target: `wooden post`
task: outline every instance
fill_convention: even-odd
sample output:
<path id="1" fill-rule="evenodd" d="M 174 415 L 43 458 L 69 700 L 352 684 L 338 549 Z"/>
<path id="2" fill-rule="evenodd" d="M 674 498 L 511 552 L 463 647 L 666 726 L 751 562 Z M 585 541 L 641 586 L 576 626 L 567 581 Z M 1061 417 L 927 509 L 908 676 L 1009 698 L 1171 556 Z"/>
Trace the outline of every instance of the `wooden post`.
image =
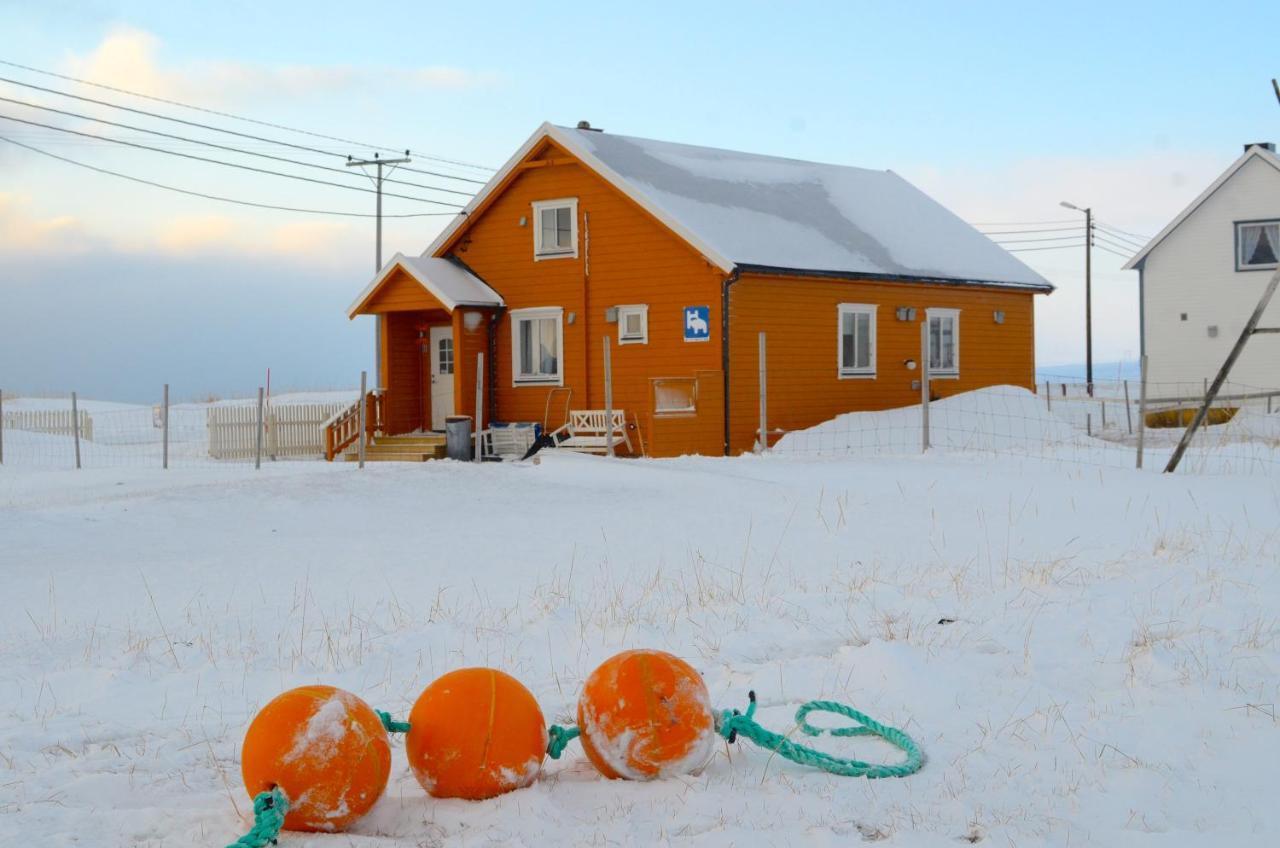
<path id="1" fill-rule="evenodd" d="M 170 405 L 169 390 L 169 384 L 164 384 L 162 408 L 162 468 L 167 470 L 169 466 L 169 409 Z"/>
<path id="2" fill-rule="evenodd" d="M 359 433 L 357 438 L 358 446 L 358 468 L 363 469 L 365 465 L 366 454 L 367 424 L 367 371 L 361 371 L 358 413 L 358 419 Z"/>
<path id="3" fill-rule="evenodd" d="M 1146 413 L 1147 389 L 1147 355 L 1142 355 L 1140 362 L 1140 389 L 1139 412 L 1139 421 L 1136 460 L 1136 469 L 1142 469 L 1143 465 L 1144 444 Z"/>
<path id="4" fill-rule="evenodd" d="M 1051 411 L 1051 395 L 1050 382 L 1046 380 L 1045 390 L 1046 408 L 1047 411 Z"/>
<path id="5" fill-rule="evenodd" d="M 929 322 L 926 320 L 921 323 L 921 348 L 920 367 L 922 442 L 922 453 L 927 451 L 930 447 L 930 433 L 929 410 L 930 395 L 929 376 Z"/>
<path id="6" fill-rule="evenodd" d="M 1130 395 L 1128 383 L 1127 379 L 1123 382 L 1124 387 L 1125 409 L 1126 413 L 1127 431 L 1131 436 L 1133 432 Z"/>
<path id="7" fill-rule="evenodd" d="M 262 454 L 263 444 L 264 412 L 264 391 L 263 387 L 258 387 L 257 416 L 255 458 L 255 470 L 260 470 Z"/>
<path id="8" fill-rule="evenodd" d="M 1092 436 L 1092 413 L 1086 413 L 1086 428 L 1088 436 Z"/>
<path id="9" fill-rule="evenodd" d="M 1100 401 L 1101 413 L 1101 430 L 1105 432 L 1107 426 L 1106 417 L 1106 404 L 1105 400 Z"/>
<path id="10" fill-rule="evenodd" d="M 613 423 L 612 415 L 613 411 L 612 396 L 611 365 L 611 336 L 605 336 L 603 342 L 603 361 L 604 369 L 603 373 L 604 383 L 606 420 L 605 424 L 606 436 L 606 447 L 607 455 L 611 457 L 615 455 L 613 436 Z"/>
<path id="11" fill-rule="evenodd" d="M 767 367 L 766 344 L 766 333 L 762 331 L 758 333 L 759 409 L 759 430 L 758 453 L 765 453 L 768 449 L 767 404 Z"/>
<path id="12" fill-rule="evenodd" d="M 1173 473 L 1198 429 L 1203 423 L 1213 402 L 1249 339 L 1257 330 L 1259 322 L 1280 283 L 1280 268 L 1271 277 L 1264 292 L 1231 351 L 1216 375 L 1211 385 L 1206 385 L 1205 394 L 1202 404 L 1177 445 L 1165 469 L 1165 473 Z"/>
<path id="13" fill-rule="evenodd" d="M 1062 397 L 1065 398 L 1067 397 L 1067 390 L 1066 386 L 1065 381 L 1060 384 Z"/>
<path id="14" fill-rule="evenodd" d="M 75 458 L 75 465 L 76 469 L 81 469 L 80 430 L 78 412 L 77 394 L 73 391 L 71 394 L 71 399 L 73 426 Z"/>
<path id="15" fill-rule="evenodd" d="M 477 357 L 475 424 L 475 441 L 474 462 L 482 462 L 482 435 L 484 428 L 484 384 L 485 380 L 484 361 L 485 356 L 483 352 L 478 352 Z"/>

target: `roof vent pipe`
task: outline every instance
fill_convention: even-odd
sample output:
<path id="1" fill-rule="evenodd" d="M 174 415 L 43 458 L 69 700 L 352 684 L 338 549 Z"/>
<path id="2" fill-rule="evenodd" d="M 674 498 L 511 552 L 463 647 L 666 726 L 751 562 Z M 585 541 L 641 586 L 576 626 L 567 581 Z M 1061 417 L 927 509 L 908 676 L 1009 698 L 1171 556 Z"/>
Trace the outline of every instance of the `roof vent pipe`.
<path id="1" fill-rule="evenodd" d="M 1256 143 L 1250 143 L 1243 146 L 1246 153 L 1253 147 L 1260 147 L 1272 153 L 1276 152 L 1275 144 L 1271 142 L 1260 142 Z"/>
<path id="2" fill-rule="evenodd" d="M 577 129 L 586 131 L 603 132 L 603 129 L 593 128 L 588 121 L 582 120 L 577 123 Z"/>

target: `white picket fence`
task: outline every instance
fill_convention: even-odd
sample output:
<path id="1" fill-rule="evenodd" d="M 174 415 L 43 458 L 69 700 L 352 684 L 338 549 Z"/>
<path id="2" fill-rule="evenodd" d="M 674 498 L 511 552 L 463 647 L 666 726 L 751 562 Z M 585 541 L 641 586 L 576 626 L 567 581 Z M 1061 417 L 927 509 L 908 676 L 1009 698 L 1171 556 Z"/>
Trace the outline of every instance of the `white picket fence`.
<path id="1" fill-rule="evenodd" d="M 75 421 L 70 410 L 17 410 L 4 412 L 2 425 L 6 429 L 18 430 L 64 436 L 75 436 Z M 93 441 L 93 421 L 88 412 L 79 409 L 78 414 L 81 440 Z"/>
<path id="2" fill-rule="evenodd" d="M 264 417 L 263 456 L 279 458 L 320 457 L 324 455 L 324 425 L 330 418 L 349 405 L 341 403 L 291 404 L 270 407 Z M 255 457 L 257 441 L 257 405 L 210 407 L 207 412 L 207 424 L 209 435 L 209 455 L 216 459 L 251 459 Z"/>

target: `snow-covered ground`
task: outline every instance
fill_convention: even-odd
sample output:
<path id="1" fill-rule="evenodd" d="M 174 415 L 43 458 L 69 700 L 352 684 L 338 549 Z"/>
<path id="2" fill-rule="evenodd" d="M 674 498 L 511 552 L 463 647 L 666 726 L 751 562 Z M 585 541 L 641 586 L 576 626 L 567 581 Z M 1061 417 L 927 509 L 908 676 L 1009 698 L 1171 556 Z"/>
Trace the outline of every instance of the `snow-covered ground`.
<path id="1" fill-rule="evenodd" d="M 288 463 L 233 477 L 204 468 L 55 471 L 0 467 L 0 570 L 7 602 L 0 613 L 0 845 L 222 846 L 243 832 L 250 804 L 238 777 L 239 742 L 254 711 L 283 689 L 315 681 L 338 685 L 402 717 L 424 686 L 446 670 L 483 663 L 511 672 L 534 691 L 549 721 L 570 722 L 581 682 L 601 660 L 626 647 L 658 647 L 685 657 L 704 674 L 716 706 L 743 707 L 750 688 L 760 692 L 762 723 L 786 733 L 802 700 L 837 698 L 913 734 L 928 754 L 924 771 L 903 781 L 833 778 L 740 744 L 720 751 L 701 775 L 646 784 L 604 781 L 575 745 L 530 788 L 484 802 L 430 800 L 410 775 L 398 740 L 391 784 L 381 803 L 346 836 L 284 834 L 282 848 L 407 845 L 837 845 L 880 840 L 892 845 L 1276 845 L 1280 832 L 1273 799 L 1280 777 L 1280 570 L 1280 476 L 1257 473 L 1170 476 L 1006 454 L 945 450 L 926 456 L 786 456 L 627 461 L 549 454 L 539 464 L 370 466 Z M 893 760 L 895 752 L 873 741 L 832 740 L 830 751 Z"/>

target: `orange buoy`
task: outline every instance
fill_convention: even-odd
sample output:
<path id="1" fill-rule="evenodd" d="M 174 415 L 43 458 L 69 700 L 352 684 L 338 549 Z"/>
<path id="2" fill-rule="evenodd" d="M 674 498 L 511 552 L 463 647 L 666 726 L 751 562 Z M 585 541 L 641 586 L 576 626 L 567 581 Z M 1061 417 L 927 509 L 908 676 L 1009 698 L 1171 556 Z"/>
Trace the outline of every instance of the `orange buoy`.
<path id="1" fill-rule="evenodd" d="M 454 797 L 474 800 L 485 799 L 528 785 L 536 779 L 545 755 L 548 737 L 543 715 L 533 695 L 516 678 L 491 668 L 465 668 L 448 673 L 427 686 L 410 712 L 406 748 L 409 763 L 422 786 L 434 797 Z"/>
<path id="2" fill-rule="evenodd" d="M 698 672 L 680 658 L 657 650 L 634 650 L 615 655 L 596 669 L 587 679 L 578 706 L 578 721 L 583 747 L 592 763 L 605 777 L 644 780 L 698 771 L 710 758 L 715 742 L 714 719 L 706 686 Z"/>
<path id="3" fill-rule="evenodd" d="M 377 714 L 359 697 L 334 687 L 317 685 L 295 688 L 278 696 L 261 709 L 248 728 L 242 750 L 242 778 L 251 797 L 278 786 L 290 802 L 283 827 L 299 831 L 341 831 L 357 820 L 372 807 L 384 791 L 390 771 L 391 755 L 387 734 Z"/>

